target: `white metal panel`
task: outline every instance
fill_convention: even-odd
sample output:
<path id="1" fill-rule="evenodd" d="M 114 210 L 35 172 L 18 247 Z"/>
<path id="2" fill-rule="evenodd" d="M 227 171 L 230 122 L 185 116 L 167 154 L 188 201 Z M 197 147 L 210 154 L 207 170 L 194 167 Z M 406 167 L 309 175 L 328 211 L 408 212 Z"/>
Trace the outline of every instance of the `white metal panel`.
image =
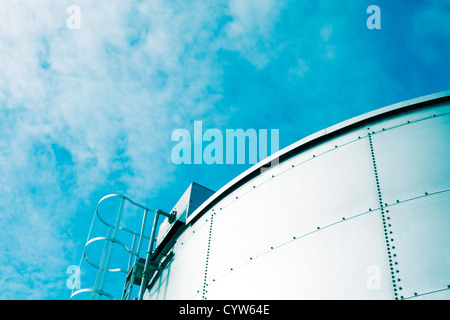
<path id="1" fill-rule="evenodd" d="M 369 208 L 379 216 L 374 176 L 367 139 L 362 139 L 338 148 L 332 148 L 330 152 L 313 158 L 309 161 L 301 161 L 300 157 L 295 157 L 283 164 L 282 174 L 272 177 L 272 170 L 264 173 L 268 178 L 260 177 L 253 180 L 243 188 L 243 197 L 237 191 L 226 201 L 233 201 L 220 210 L 222 203 L 217 204 L 212 236 L 208 279 L 218 278 L 230 271 L 233 266 L 238 266 L 284 243 L 309 234 L 333 224 L 342 222 L 343 219 L 369 212 Z M 286 256 L 279 259 L 286 263 L 291 264 L 293 257 Z M 379 222 L 374 228 L 382 234 L 381 218 L 378 216 Z M 307 159 L 308 155 L 305 153 L 300 156 Z M 250 271 L 258 273 L 258 267 Z M 306 152 L 312 154 L 314 150 Z M 291 167 L 294 162 L 297 166 Z M 382 240 L 381 247 L 385 246 Z M 259 182 L 264 179 L 264 184 Z"/>
<path id="2" fill-rule="evenodd" d="M 344 147 L 334 149 L 330 152 L 292 168 L 289 164 L 298 162 L 298 158 L 293 158 L 285 164 L 292 169 L 271 179 L 271 172 L 264 173 L 270 176 L 270 180 L 258 186 L 255 180 L 255 188 L 241 196 L 236 192 L 230 197 L 233 202 L 220 210 L 222 203 L 217 204 L 213 230 L 213 240 L 211 246 L 211 257 L 219 256 L 218 271 L 240 263 L 294 237 L 298 237 L 342 220 L 377 208 L 377 199 L 373 171 L 369 154 L 368 142 L 361 139 Z"/>
<path id="3" fill-rule="evenodd" d="M 389 236 L 393 241 L 393 252 L 395 256 L 392 263 L 395 270 L 395 276 L 401 280 L 397 287 L 399 295 L 405 298 L 411 297 L 416 294 L 424 294 L 447 287 L 450 283 L 450 235 L 449 231 L 450 219 L 448 208 L 450 208 L 450 192 L 429 195 L 387 207 L 387 216 L 391 225 Z"/>
<path id="4" fill-rule="evenodd" d="M 195 224 L 186 230 L 179 238 L 173 249 L 175 254 L 172 262 L 167 265 L 157 282 L 146 299 L 200 299 L 202 296 L 202 288 L 204 280 L 204 275 L 210 223 L 209 222 L 210 214 L 206 214 Z"/>
<path id="5" fill-rule="evenodd" d="M 212 271 L 221 261 L 214 261 L 219 255 L 211 256 L 208 280 L 208 299 L 362 299 L 392 299 L 392 293 L 383 236 L 380 226 L 380 218 L 376 212 L 372 212 L 314 232 L 304 237 L 293 240 L 280 245 L 260 256 L 255 256 L 252 260 L 240 261 L 240 265 L 232 265 L 233 270 L 229 269 L 223 274 L 219 275 L 215 278 Z M 379 286 L 374 287 L 368 284 L 374 266 L 379 276 Z M 213 231 L 213 243 L 215 240 Z"/>
<path id="6" fill-rule="evenodd" d="M 384 202 L 390 204 L 400 200 L 408 199 L 417 195 L 440 190 L 450 188 L 450 115 L 449 115 L 412 123 L 373 135 L 373 142 L 376 162 L 379 172 L 380 182 Z"/>

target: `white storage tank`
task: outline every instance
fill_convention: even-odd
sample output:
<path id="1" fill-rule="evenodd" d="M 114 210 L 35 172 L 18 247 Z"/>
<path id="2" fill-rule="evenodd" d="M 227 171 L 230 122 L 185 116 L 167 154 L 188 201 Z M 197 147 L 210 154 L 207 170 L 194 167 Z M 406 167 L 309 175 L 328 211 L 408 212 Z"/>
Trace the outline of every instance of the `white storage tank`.
<path id="1" fill-rule="evenodd" d="M 219 190 L 187 218 L 185 228 L 166 252 L 171 252 L 171 258 L 150 282 L 144 299 L 450 299 L 450 90 L 440 93 L 392 105 L 346 121 L 301 140 L 254 166 Z"/>

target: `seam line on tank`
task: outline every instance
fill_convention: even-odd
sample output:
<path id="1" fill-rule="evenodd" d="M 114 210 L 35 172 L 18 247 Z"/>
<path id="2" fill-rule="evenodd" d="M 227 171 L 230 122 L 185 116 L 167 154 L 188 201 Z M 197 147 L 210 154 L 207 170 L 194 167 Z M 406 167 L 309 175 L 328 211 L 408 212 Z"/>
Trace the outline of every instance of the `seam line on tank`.
<path id="1" fill-rule="evenodd" d="M 209 259 L 210 249 L 212 233 L 214 212 L 212 212 L 210 218 L 210 227 L 208 236 L 208 240 L 206 256 L 205 268 L 204 275 L 203 284 L 202 299 L 205 300 L 207 299 L 207 289 L 208 285 L 207 280 L 208 269 Z"/>
<path id="2" fill-rule="evenodd" d="M 395 258 L 397 256 L 396 253 L 395 240 L 393 235 L 392 226 L 390 220 L 389 210 L 385 210 L 384 206 L 383 201 L 376 160 L 373 141 L 372 136 L 374 134 L 368 133 L 368 139 L 369 143 L 374 173 L 378 199 L 380 207 L 380 212 L 383 228 L 385 243 L 387 251 L 389 268 L 393 292 L 394 298 L 396 300 L 398 300 L 398 291 L 403 289 L 397 284 L 402 280 L 398 277 L 400 272 L 398 268 L 398 263 Z M 366 128 L 369 130 L 371 128 Z"/>

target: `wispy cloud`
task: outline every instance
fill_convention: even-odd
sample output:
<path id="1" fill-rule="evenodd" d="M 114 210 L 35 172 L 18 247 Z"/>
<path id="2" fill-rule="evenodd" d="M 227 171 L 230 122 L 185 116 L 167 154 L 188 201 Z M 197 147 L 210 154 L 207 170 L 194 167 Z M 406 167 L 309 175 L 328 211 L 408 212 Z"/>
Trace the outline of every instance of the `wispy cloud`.
<path id="1" fill-rule="evenodd" d="M 249 60 L 252 64 L 259 68 L 265 67 L 273 56 L 272 41 L 274 37 L 274 25 L 280 20 L 280 12 L 284 6 L 284 1 L 264 0 L 254 0 L 244 1 L 234 0 L 229 2 L 227 13 L 231 20 L 225 25 L 223 43 L 221 44 L 224 49 L 237 52 L 245 59 Z"/>
<path id="2" fill-rule="evenodd" d="M 263 38 L 268 39 L 275 12 L 271 1 L 243 3 L 235 0 L 227 6 L 200 1 L 174 4 L 165 2 L 81 1 L 77 3 L 81 10 L 81 30 L 71 30 L 66 28 L 66 8 L 73 3 L 43 1 L 24 4 L 17 1 L 3 1 L 0 7 L 0 87 L 1 109 L 0 172 L 2 191 L 0 198 L 0 221 L 5 228 L 1 235 L 0 282 L 2 286 L 1 298 L 52 298 L 65 288 L 65 268 L 74 262 L 72 253 L 75 229 L 69 225 L 77 219 L 88 220 L 79 209 L 84 198 L 92 206 L 92 195 L 111 189 L 129 192 L 139 199 L 146 199 L 159 184 L 168 183 L 171 169 L 169 148 L 171 130 L 198 117 L 218 117 L 213 112 L 215 102 L 220 99 L 220 82 L 221 66 L 216 63 L 217 50 L 235 50 L 260 67 L 268 62 L 263 51 L 254 49 L 256 42 Z M 225 15 L 231 19 L 222 32 L 217 22 Z"/>

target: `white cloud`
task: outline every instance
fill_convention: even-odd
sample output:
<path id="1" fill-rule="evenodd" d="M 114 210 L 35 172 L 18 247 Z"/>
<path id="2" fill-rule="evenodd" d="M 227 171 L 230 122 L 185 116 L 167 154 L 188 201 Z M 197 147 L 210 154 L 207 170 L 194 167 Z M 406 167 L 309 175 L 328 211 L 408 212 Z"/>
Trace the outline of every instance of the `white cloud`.
<path id="1" fill-rule="evenodd" d="M 228 14 L 232 19 L 225 27 L 225 35 L 223 47 L 229 50 L 238 52 L 246 59 L 259 68 L 266 66 L 270 60 L 272 56 L 271 50 L 268 50 L 270 46 L 270 41 L 273 36 L 273 28 L 278 19 L 281 10 L 284 4 L 283 1 L 265 0 L 253 0 L 247 1 L 233 0 L 229 2 Z"/>
<path id="2" fill-rule="evenodd" d="M 297 61 L 297 65 L 293 67 L 288 70 L 288 79 L 291 81 L 297 81 L 301 78 L 302 78 L 308 73 L 310 68 L 307 61 L 303 60 L 304 59 L 300 59 Z"/>
<path id="3" fill-rule="evenodd" d="M 74 245 L 71 223 L 77 219 L 87 221 L 93 212 L 78 212 L 81 203 L 95 193 L 102 192 L 101 187 L 111 183 L 107 177 L 112 174 L 135 199 L 146 199 L 157 186 L 167 182 L 172 167 L 170 161 L 170 131 L 201 116 L 219 117 L 210 112 L 219 98 L 221 69 L 215 59 L 219 48 L 237 51 L 257 66 L 267 64 L 267 56 L 253 47 L 260 37 L 269 40 L 272 24 L 277 16 L 273 1 L 250 2 L 247 6 L 237 0 L 230 3 L 229 13 L 233 18 L 225 34 L 217 35 L 217 19 L 224 15 L 224 7 L 201 1 L 173 5 L 163 1 L 139 2 L 113 1 L 77 1 L 81 11 L 81 30 L 69 30 L 66 26 L 66 7 L 74 3 L 49 1 L 27 2 L 9 0 L 0 3 L 0 109 L 0 181 L 3 190 L 0 196 L 0 223 L 7 228 L 0 236 L 0 272 L 1 298 L 26 298 L 39 299 L 56 296 L 65 289 L 66 267 L 74 263 L 71 251 Z"/>

